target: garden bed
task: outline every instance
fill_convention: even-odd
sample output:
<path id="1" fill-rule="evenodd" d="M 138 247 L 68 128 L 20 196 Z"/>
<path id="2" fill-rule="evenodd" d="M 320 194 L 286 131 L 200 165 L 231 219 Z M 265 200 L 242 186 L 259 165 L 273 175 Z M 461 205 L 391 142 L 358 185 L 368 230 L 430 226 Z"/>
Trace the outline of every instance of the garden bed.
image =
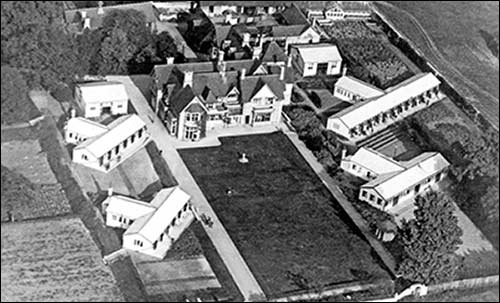
<path id="1" fill-rule="evenodd" d="M 373 255 L 370 246 L 361 237 L 359 232 L 315 174 L 284 134 L 277 132 L 271 134 L 220 138 L 223 146 L 207 148 L 179 150 L 180 154 L 233 240 L 268 297 L 278 296 L 286 292 L 308 289 L 328 284 L 358 281 L 364 282 L 378 278 L 389 278 L 388 273 L 382 269 Z M 245 152 L 251 161 L 243 168 L 238 161 L 239 152 Z"/>

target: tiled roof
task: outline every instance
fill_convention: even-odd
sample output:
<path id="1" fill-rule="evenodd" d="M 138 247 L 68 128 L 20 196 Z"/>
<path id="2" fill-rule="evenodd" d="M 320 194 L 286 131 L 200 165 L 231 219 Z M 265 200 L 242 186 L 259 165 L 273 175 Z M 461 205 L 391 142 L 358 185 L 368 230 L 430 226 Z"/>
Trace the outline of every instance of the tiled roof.
<path id="1" fill-rule="evenodd" d="M 299 36 L 304 32 L 310 27 L 308 24 L 300 24 L 296 25 L 281 25 L 272 27 L 271 33 L 273 37 L 290 37 Z"/>
<path id="2" fill-rule="evenodd" d="M 171 101 L 170 104 L 171 108 L 176 116 L 178 117 L 180 112 L 195 98 L 195 94 L 194 94 L 192 89 L 190 86 L 186 86 L 181 89 L 173 96 Z"/>
<path id="3" fill-rule="evenodd" d="M 242 102 L 248 102 L 264 85 L 268 85 L 271 90 L 279 99 L 283 99 L 284 97 L 283 93 L 285 89 L 283 82 L 279 80 L 279 75 L 263 75 L 259 76 L 249 76 L 242 80 L 240 84 L 240 89 Z"/>
<path id="4" fill-rule="evenodd" d="M 217 47 L 220 47 L 223 41 L 228 39 L 229 34 L 231 30 L 232 25 L 214 25 L 215 29 L 215 34 L 216 32 L 215 38 Z"/>
<path id="5" fill-rule="evenodd" d="M 292 3 L 292 5 L 284 10 L 280 13 L 287 25 L 302 25 L 309 24 L 309 23 L 306 17 L 302 12 L 296 5 L 296 4 Z"/>
<path id="6" fill-rule="evenodd" d="M 283 50 L 275 41 L 272 41 L 265 45 L 264 44 L 264 48 L 263 52 L 264 54 L 261 59 L 261 60 L 265 62 L 279 62 L 281 61 L 286 63 L 288 58 Z"/>

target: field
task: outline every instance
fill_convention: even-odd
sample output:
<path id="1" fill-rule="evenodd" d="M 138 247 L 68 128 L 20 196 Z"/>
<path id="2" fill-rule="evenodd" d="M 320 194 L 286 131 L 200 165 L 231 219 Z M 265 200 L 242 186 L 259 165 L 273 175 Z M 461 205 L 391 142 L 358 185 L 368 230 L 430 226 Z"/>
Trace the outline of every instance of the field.
<path id="1" fill-rule="evenodd" d="M 397 55 L 389 45 L 387 40 L 382 33 L 373 31 L 362 21 L 340 21 L 323 27 L 327 34 L 337 43 L 344 58 L 347 62 L 349 74 L 364 81 L 372 84 L 380 88 L 385 89 L 411 77 L 413 73 L 410 69 Z"/>
<path id="2" fill-rule="evenodd" d="M 360 236 L 358 232 L 321 182 L 284 134 L 278 132 L 270 134 L 220 138 L 222 147 L 179 150 L 190 171 L 221 220 L 252 271 L 268 296 L 275 296 L 289 291 L 302 290 L 327 284 L 370 280 L 374 278 L 388 278 L 388 274 L 382 269 L 372 255 L 371 248 Z M 238 162 L 238 155 L 244 151 L 251 161 L 244 166 Z"/>
<path id="3" fill-rule="evenodd" d="M 1 145 L 2 172 L 1 197 L 1 218 L 2 222 L 13 220 L 23 220 L 62 215 L 70 213 L 71 209 L 62 187 L 57 181 L 52 171 L 47 159 L 47 155 L 42 149 L 39 143 L 35 138 L 31 139 L 25 138 L 21 135 L 18 139 L 27 139 L 22 141 L 18 140 L 3 141 Z M 15 130 L 14 133 L 36 133 L 36 130 Z"/>
<path id="4" fill-rule="evenodd" d="M 4 223 L 1 227 L 1 261 L 2 273 L 1 277 L 2 301 L 124 301 L 110 271 L 102 262 L 100 253 L 80 219 L 72 217 L 65 217 L 57 219 L 32 221 L 28 223 Z"/>
<path id="5" fill-rule="evenodd" d="M 485 31 L 498 39 L 499 25 L 499 4 L 495 1 L 477 1 L 473 2 L 457 1 L 391 1 L 391 3 L 377 2 L 377 8 L 395 25 L 397 30 L 404 34 L 445 77 L 461 94 L 469 100 L 498 128 L 499 88 L 499 61 L 488 48 L 480 31 Z"/>

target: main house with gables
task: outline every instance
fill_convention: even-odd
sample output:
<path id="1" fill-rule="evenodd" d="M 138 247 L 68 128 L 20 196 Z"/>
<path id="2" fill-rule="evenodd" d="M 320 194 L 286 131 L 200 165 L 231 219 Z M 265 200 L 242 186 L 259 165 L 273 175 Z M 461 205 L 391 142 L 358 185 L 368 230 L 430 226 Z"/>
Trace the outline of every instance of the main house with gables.
<path id="1" fill-rule="evenodd" d="M 290 60 L 284 61 L 285 56 L 280 48 L 276 46 L 267 48 L 261 59 L 224 61 L 222 51 L 217 61 L 192 63 L 163 65 L 155 66 L 153 72 L 154 84 L 151 105 L 166 126 L 171 134 L 181 140 L 196 141 L 205 136 L 209 130 L 240 125 L 256 126 L 277 123 L 281 121 L 282 106 L 290 102 L 293 80 Z M 274 55 L 269 53 L 277 51 L 282 53 Z M 263 60 L 270 57 L 269 61 Z"/>

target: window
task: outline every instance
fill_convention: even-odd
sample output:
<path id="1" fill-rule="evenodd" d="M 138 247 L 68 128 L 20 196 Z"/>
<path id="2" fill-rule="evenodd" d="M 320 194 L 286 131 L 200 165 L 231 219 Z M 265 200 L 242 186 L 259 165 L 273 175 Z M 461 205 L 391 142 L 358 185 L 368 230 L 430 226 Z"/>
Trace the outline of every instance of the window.
<path id="1" fill-rule="evenodd" d="M 111 159 L 112 151 L 109 151 L 107 157 L 108 155 L 108 160 Z"/>
<path id="2" fill-rule="evenodd" d="M 381 198 L 377 198 L 377 204 L 380 205 L 382 204 L 382 199 Z"/>
<path id="3" fill-rule="evenodd" d="M 366 175 L 369 179 L 371 177 L 371 173 L 368 171 L 366 174 Z"/>
<path id="4" fill-rule="evenodd" d="M 407 189 L 405 193 L 407 196 L 410 192 L 409 188 L 408 191 Z"/>
<path id="5" fill-rule="evenodd" d="M 370 194 L 369 200 L 373 202 L 374 200 L 375 202 L 375 196 L 372 194 Z"/>
<path id="6" fill-rule="evenodd" d="M 135 138 L 135 134 L 134 134 L 129 138 L 131 139 L 131 143 L 134 143 Z"/>
<path id="7" fill-rule="evenodd" d="M 153 244 L 153 249 L 156 249 L 157 247 L 158 240 L 157 242 L 156 240 Z"/>
<path id="8" fill-rule="evenodd" d="M 97 108 L 95 107 L 90 107 L 90 110 L 95 110 Z"/>
<path id="9" fill-rule="evenodd" d="M 210 6 L 209 7 L 209 11 L 210 13 L 214 13 L 214 6 L 212 5 Z"/>
<path id="10" fill-rule="evenodd" d="M 123 141 L 123 147 L 126 148 L 127 146 L 128 140 L 124 140 L 126 141 Z"/>
<path id="11" fill-rule="evenodd" d="M 362 190 L 361 193 L 362 197 L 366 197 L 367 196 L 367 192 L 364 190 Z"/>
<path id="12" fill-rule="evenodd" d="M 354 164 L 352 164 L 352 169 L 356 169 L 358 167 Z"/>
<path id="13" fill-rule="evenodd" d="M 122 217 L 120 216 L 118 220 L 121 224 L 122 221 Z"/>
<path id="14" fill-rule="evenodd" d="M 397 196 L 393 198 L 393 206 L 397 205 L 399 198 L 399 196 Z"/>
<path id="15" fill-rule="evenodd" d="M 99 160 L 99 165 L 102 166 L 103 164 L 103 157 L 100 157 Z"/>
<path id="16" fill-rule="evenodd" d="M 177 215 L 177 218 L 181 219 L 180 218 L 182 214 L 182 210 L 180 210 Z"/>
<path id="17" fill-rule="evenodd" d="M 121 104 L 116 107 L 118 108 L 122 108 L 124 106 Z"/>
<path id="18" fill-rule="evenodd" d="M 415 186 L 414 189 L 415 193 L 418 193 L 420 189 L 420 184 L 419 184 Z"/>
<path id="19" fill-rule="evenodd" d="M 441 173 L 438 173 L 437 175 L 436 173 L 435 180 L 437 183 L 439 181 L 441 177 Z"/>
<path id="20" fill-rule="evenodd" d="M 83 154 L 82 155 L 82 159 L 84 160 L 88 160 L 88 159 L 87 155 Z"/>
<path id="21" fill-rule="evenodd" d="M 72 138 L 73 134 L 71 133 L 69 133 L 69 138 Z"/>
<path id="22" fill-rule="evenodd" d="M 119 145 L 115 147 L 115 154 L 118 154 L 119 150 Z"/>
<path id="23" fill-rule="evenodd" d="M 431 178 L 428 178 L 426 181 L 426 183 L 429 183 L 431 180 Z"/>
<path id="24" fill-rule="evenodd" d="M 164 233 L 161 233 L 160 238 L 160 242 L 164 240 L 163 239 Z"/>
<path id="25" fill-rule="evenodd" d="M 308 70 L 313 70 L 314 68 L 314 64 L 308 64 L 307 67 Z"/>
<path id="26" fill-rule="evenodd" d="M 138 138 L 141 138 L 143 131 L 143 129 L 140 129 L 138 132 Z"/>
<path id="27" fill-rule="evenodd" d="M 186 121 L 196 121 L 200 120 L 201 116 L 200 113 L 187 113 L 186 116 Z"/>
<path id="28" fill-rule="evenodd" d="M 264 114 L 257 114 L 255 117 L 255 122 L 267 122 L 271 120 L 271 113 L 266 113 Z"/>

